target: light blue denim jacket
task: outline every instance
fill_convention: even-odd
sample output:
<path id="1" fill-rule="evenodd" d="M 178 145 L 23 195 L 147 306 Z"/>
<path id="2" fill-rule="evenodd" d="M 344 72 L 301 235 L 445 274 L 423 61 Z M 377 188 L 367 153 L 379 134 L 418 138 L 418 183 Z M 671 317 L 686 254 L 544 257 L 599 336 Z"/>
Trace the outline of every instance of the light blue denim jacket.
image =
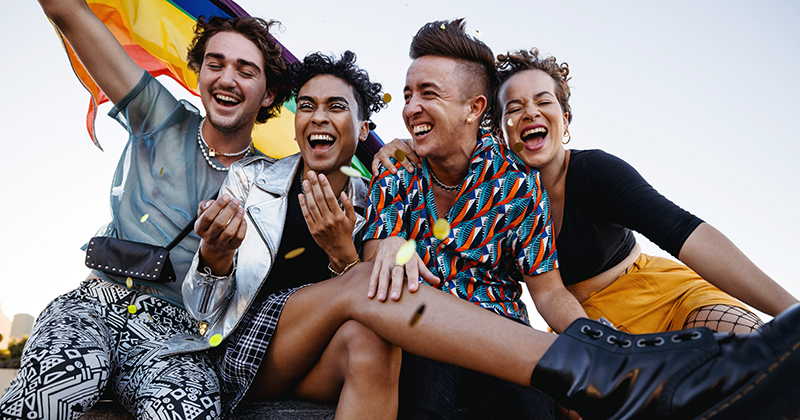
<path id="1" fill-rule="evenodd" d="M 236 254 L 234 271 L 230 277 L 214 280 L 198 272 L 199 250 L 195 255 L 182 287 L 184 302 L 187 310 L 196 320 L 209 323 L 204 336 L 184 334 L 175 335 L 162 346 L 161 354 L 176 354 L 207 350 L 212 347 L 209 342 L 210 338 L 218 334 L 224 340 L 236 329 L 253 302 L 269 273 L 279 247 L 284 227 L 287 208 L 287 195 L 299 167 L 300 155 L 296 154 L 279 160 L 262 157 L 247 158 L 233 164 L 220 190 L 220 196 L 226 193 L 244 202 L 248 226 L 243 242 Z M 366 201 L 367 187 L 361 179 L 350 178 L 350 197 L 354 206 L 364 208 Z M 360 231 L 365 223 L 364 217 L 358 213 L 353 235 Z"/>

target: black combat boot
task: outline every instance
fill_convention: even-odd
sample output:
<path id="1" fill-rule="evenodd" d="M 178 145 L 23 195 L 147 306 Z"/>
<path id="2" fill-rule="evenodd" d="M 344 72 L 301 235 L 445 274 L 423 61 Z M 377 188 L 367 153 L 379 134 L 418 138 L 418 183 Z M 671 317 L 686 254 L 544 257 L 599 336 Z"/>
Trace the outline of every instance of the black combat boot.
<path id="1" fill-rule="evenodd" d="M 566 407 L 578 411 L 585 420 L 602 419 L 645 419 L 784 420 L 800 418 L 800 303 L 793 306 L 753 333 L 740 335 L 715 333 L 705 327 L 673 332 L 641 335 L 624 333 L 589 319 L 578 319 L 558 338 L 536 366 L 531 379 L 532 386 L 545 392 Z"/>

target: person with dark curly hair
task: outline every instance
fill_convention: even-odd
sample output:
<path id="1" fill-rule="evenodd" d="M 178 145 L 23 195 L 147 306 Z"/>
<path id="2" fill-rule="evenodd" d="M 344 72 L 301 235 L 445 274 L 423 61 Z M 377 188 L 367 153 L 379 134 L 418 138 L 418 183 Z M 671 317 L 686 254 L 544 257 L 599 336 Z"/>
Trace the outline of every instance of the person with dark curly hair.
<path id="1" fill-rule="evenodd" d="M 168 245 L 193 218 L 199 202 L 215 196 L 232 163 L 244 157 L 262 154 L 252 146 L 251 135 L 255 124 L 273 116 L 291 93 L 287 63 L 282 59 L 280 47 L 268 32 L 276 22 L 255 18 L 199 18 L 189 57 L 192 69 L 198 73 L 198 86 L 205 111 L 205 119 L 191 103 L 177 100 L 162 84 L 136 64 L 83 0 L 41 0 L 42 9 L 68 41 L 91 76 L 114 105 L 110 114 L 129 131 L 129 139 L 112 181 L 111 200 L 112 220 L 97 235 L 160 246 Z M 86 413 L 104 393 L 111 395 L 138 418 L 213 418 L 220 414 L 220 391 L 216 373 L 205 353 L 165 356 L 158 353 L 161 343 L 177 333 L 197 333 L 198 325 L 185 309 L 181 293 L 182 281 L 201 240 L 192 234 L 169 252 L 177 281 L 159 282 L 110 275 L 96 269 L 77 289 L 53 300 L 38 318 L 24 352 L 19 373 L 0 400 L 0 418 L 49 419 L 74 419 Z M 142 262 L 128 261 L 132 266 Z"/>
<path id="2" fill-rule="evenodd" d="M 370 115 L 384 107 L 380 84 L 371 82 L 367 72 L 357 67 L 355 54 L 347 50 L 339 59 L 315 52 L 293 67 L 296 99 L 295 132 L 300 153 L 276 161 L 265 157 L 246 158 L 234 164 L 217 200 L 201 203 L 195 232 L 203 239 L 183 287 L 187 309 L 197 319 L 209 324 L 204 336 L 177 336 L 167 344 L 169 354 L 210 350 L 219 342 L 223 343 L 215 352 L 222 390 L 223 413 L 230 414 L 244 397 L 266 399 L 286 396 L 337 404 L 337 418 L 396 418 L 400 351 L 357 321 L 346 322 L 330 334 L 323 333 L 318 325 L 308 323 L 309 311 L 302 303 L 303 297 L 333 277 L 346 273 L 360 261 L 367 187 L 362 177 L 350 177 L 340 168 L 349 167 L 359 141 L 367 140 Z M 321 301 L 315 310 L 322 317 L 328 312 Z"/>

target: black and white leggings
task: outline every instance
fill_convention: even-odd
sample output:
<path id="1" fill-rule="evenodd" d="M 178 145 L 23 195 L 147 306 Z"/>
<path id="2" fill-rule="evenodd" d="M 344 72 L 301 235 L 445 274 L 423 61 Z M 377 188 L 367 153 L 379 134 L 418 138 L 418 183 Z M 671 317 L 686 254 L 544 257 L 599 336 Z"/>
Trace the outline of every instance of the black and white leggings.
<path id="1" fill-rule="evenodd" d="M 0 419 L 77 419 L 94 405 L 109 385 L 111 393 L 138 419 L 214 419 L 220 415 L 219 381 L 206 354 L 194 354 L 157 357 L 162 342 L 178 332 L 198 333 L 196 325 L 186 311 L 160 299 L 94 279 L 86 281 L 77 289 L 55 299 L 39 316 L 22 354 L 20 371 L 0 399 Z M 135 311 L 128 310 L 130 305 L 135 306 Z"/>

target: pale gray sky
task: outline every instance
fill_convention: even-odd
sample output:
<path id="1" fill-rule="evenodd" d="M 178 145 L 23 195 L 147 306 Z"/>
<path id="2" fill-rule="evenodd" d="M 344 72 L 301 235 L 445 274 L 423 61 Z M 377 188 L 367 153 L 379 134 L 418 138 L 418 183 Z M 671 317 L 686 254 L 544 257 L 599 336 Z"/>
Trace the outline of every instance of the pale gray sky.
<path id="1" fill-rule="evenodd" d="M 650 2 L 585 0 L 562 2 L 514 1 L 491 7 L 484 1 L 343 1 L 271 2 L 242 0 L 238 3 L 254 15 L 282 20 L 285 29 L 277 38 L 298 57 L 317 50 L 328 53 L 351 49 L 359 55 L 359 62 L 395 99 L 388 108 L 374 117 L 379 135 L 386 140 L 407 134 L 400 118 L 408 45 L 418 28 L 427 21 L 467 17 L 469 30 L 480 30 L 482 39 L 498 53 L 511 49 L 536 47 L 571 64 L 573 119 L 571 148 L 600 148 L 626 159 L 666 196 L 720 229 L 763 269 L 796 295 L 800 294 L 800 269 L 794 262 L 800 225 L 796 218 L 800 150 L 796 116 L 800 111 L 800 26 L 800 4 L 789 1 L 692 1 Z M 100 152 L 91 144 L 83 124 L 89 97 L 74 77 L 54 32 L 35 1 L 26 1 L 7 11 L 0 33 L 0 72 L 5 99 L 0 107 L 0 155 L 6 158 L 0 169 L 6 204 L 0 207 L 0 301 L 7 317 L 22 312 L 37 315 L 52 298 L 75 288 L 87 273 L 79 247 L 109 218 L 108 201 L 110 179 L 126 135 L 108 116 L 98 117 L 98 134 L 106 152 Z M 646 252 L 665 255 L 653 245 L 645 245 Z"/>

